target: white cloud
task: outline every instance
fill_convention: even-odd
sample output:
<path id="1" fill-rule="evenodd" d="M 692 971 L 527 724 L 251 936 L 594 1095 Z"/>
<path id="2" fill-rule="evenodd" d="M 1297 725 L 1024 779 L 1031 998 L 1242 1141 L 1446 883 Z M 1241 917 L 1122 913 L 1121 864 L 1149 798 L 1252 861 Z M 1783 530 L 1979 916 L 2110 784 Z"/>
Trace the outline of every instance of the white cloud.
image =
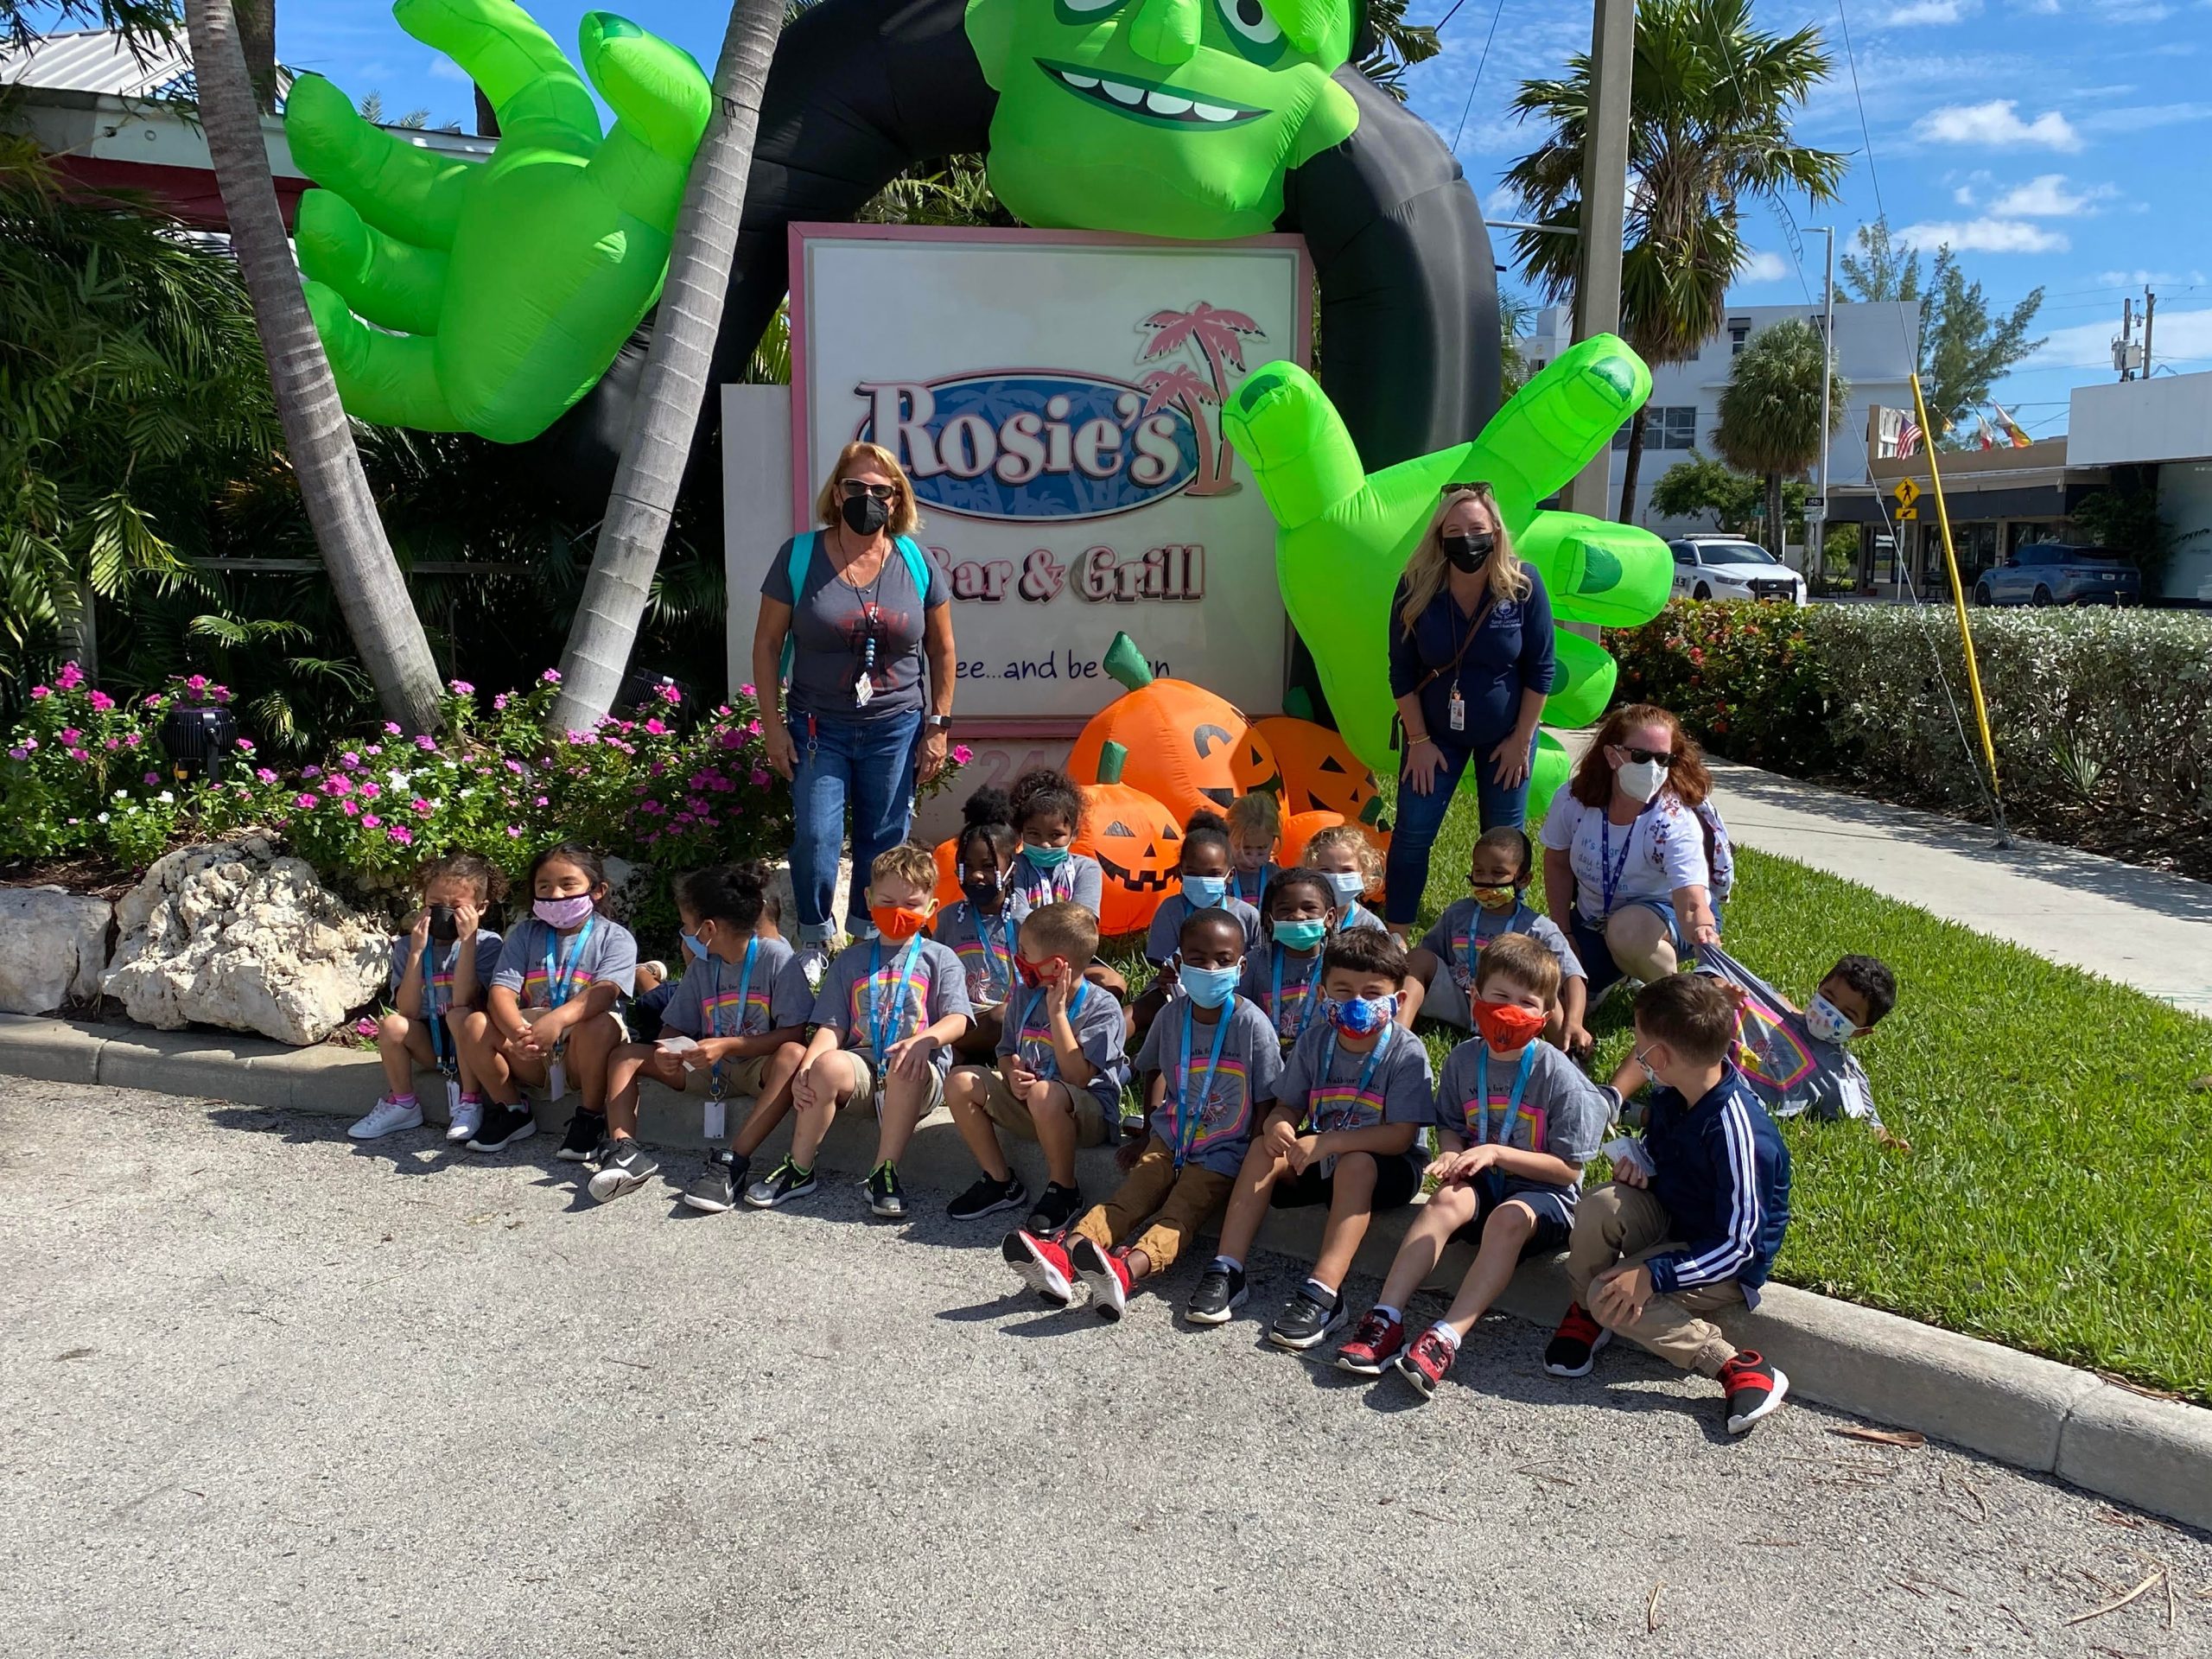
<path id="1" fill-rule="evenodd" d="M 2123 134 L 2212 118 L 2212 102 L 2182 102 L 2175 104 L 2107 108 L 2084 115 L 2080 124 L 2084 130 L 2108 134 Z"/>
<path id="2" fill-rule="evenodd" d="M 2095 280 L 2098 286 L 2107 288 L 2138 288 L 2145 286 L 2179 285 L 2196 286 L 2203 284 L 2207 279 L 2202 270 L 2193 269 L 2184 273 L 2164 270 L 2157 270 L 2139 267 L 2133 270 L 2114 269 L 2098 272 Z"/>
<path id="3" fill-rule="evenodd" d="M 1522 202 L 1516 191 L 1510 185 L 1501 183 L 1483 203 L 1484 216 L 1490 220 L 1525 219 Z"/>
<path id="4" fill-rule="evenodd" d="M 1908 3 L 1894 6 L 1878 21 L 1891 27 L 1953 24 L 1980 10 L 1980 0 L 1908 0 Z"/>
<path id="5" fill-rule="evenodd" d="M 2050 173 L 2016 186 L 1989 204 L 1988 213 L 1994 217 L 2016 218 L 2073 217 L 2082 213 L 2094 202 L 2117 194 L 2113 187 L 2107 185 L 2069 188 L 2065 175 Z"/>
<path id="6" fill-rule="evenodd" d="M 1792 267 L 1782 256 L 1770 251 L 1760 250 L 1752 252 L 1747 263 L 1738 274 L 1737 281 L 1747 283 L 1768 283 L 1782 280 L 1792 275 Z"/>
<path id="7" fill-rule="evenodd" d="M 2058 368 L 2110 368 L 2112 340 L 2119 331 L 2117 316 L 2054 330 L 2028 361 L 2028 366 Z M 2157 315 L 2153 343 L 2154 362 L 2179 364 L 2212 359 L 2212 309 L 2171 312 L 2162 308 Z"/>
<path id="8" fill-rule="evenodd" d="M 1925 248 L 1948 244 L 1954 250 L 1987 252 L 2061 252 L 2070 249 L 2070 239 L 2063 234 L 2024 221 L 1983 217 L 1970 220 L 1923 222 L 1908 226 L 1897 233 L 1899 239 Z"/>
<path id="9" fill-rule="evenodd" d="M 465 84 L 471 84 L 471 78 L 467 72 L 444 55 L 433 55 L 429 65 L 429 73 L 432 77 Z"/>
<path id="10" fill-rule="evenodd" d="M 2026 122 L 2019 118 L 2015 99 L 1999 99 L 1975 105 L 1950 105 L 1936 110 L 1915 124 L 1914 135 L 1926 142 L 1986 146 L 2034 146 L 2068 151 L 2081 149 L 2081 137 L 2062 113 L 2050 110 Z"/>
<path id="11" fill-rule="evenodd" d="M 1954 188 L 1953 200 L 1956 205 L 1968 207 L 1974 205 L 1974 193 L 1970 186 L 1962 185 Z"/>

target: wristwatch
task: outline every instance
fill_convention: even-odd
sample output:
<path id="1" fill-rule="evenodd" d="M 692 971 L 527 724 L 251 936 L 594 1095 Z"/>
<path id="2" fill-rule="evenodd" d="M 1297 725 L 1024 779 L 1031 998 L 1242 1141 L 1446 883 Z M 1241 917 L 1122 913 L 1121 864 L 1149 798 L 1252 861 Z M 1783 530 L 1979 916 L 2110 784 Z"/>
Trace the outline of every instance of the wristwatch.
<path id="1" fill-rule="evenodd" d="M 952 715 L 934 713 L 925 715 L 925 728 L 935 731 L 949 731 L 952 724 Z"/>

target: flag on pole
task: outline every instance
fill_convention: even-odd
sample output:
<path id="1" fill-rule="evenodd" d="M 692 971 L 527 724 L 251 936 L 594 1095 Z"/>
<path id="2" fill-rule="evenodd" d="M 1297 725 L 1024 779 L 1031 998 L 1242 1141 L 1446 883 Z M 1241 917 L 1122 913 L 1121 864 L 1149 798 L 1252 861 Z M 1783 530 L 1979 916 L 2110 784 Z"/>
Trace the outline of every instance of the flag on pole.
<path id="1" fill-rule="evenodd" d="M 1978 448 L 1984 452 L 1992 449 L 1995 443 L 1995 435 L 1986 419 L 1978 414 L 1976 417 L 1979 434 Z"/>
<path id="2" fill-rule="evenodd" d="M 1918 454 L 1923 435 L 1920 428 L 1908 415 L 1900 422 L 1895 453 L 1897 457 L 1908 457 Z"/>
<path id="3" fill-rule="evenodd" d="M 1992 403 L 1991 407 L 1995 410 L 1999 421 L 2013 447 L 2019 448 L 2028 447 L 2033 442 L 2030 436 L 2001 406 Z"/>

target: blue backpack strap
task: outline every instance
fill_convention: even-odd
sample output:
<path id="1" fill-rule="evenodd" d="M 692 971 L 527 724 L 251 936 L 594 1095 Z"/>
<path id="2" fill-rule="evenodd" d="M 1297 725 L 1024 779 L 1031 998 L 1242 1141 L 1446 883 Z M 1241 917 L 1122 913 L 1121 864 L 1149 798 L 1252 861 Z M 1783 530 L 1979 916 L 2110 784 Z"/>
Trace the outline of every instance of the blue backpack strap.
<path id="1" fill-rule="evenodd" d="M 819 531 L 807 531 L 792 537 L 787 568 L 794 614 L 802 599 L 805 577 L 810 569 L 819 535 Z M 780 658 L 779 677 L 787 687 L 791 679 L 795 657 L 795 614 L 792 626 L 787 630 Z"/>
<path id="2" fill-rule="evenodd" d="M 930 584 L 931 569 L 925 551 L 911 537 L 902 535 L 896 538 L 895 544 L 905 563 L 918 597 L 925 609 Z"/>

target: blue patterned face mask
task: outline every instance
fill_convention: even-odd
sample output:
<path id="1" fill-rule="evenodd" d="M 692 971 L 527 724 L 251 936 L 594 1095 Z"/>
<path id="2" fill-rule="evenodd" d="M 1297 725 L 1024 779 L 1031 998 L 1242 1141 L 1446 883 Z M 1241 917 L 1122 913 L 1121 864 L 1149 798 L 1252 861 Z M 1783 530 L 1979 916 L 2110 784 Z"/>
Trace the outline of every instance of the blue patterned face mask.
<path id="1" fill-rule="evenodd" d="M 1841 1046 L 1857 1034 L 1857 1023 L 1824 995 L 1815 995 L 1802 1013 L 1808 1033 L 1816 1039 Z"/>
<path id="2" fill-rule="evenodd" d="M 1395 1020 L 1400 1003 L 1396 995 L 1355 998 L 1330 1003 L 1328 1011 L 1332 1023 L 1344 1035 L 1360 1039 L 1373 1034 Z"/>

